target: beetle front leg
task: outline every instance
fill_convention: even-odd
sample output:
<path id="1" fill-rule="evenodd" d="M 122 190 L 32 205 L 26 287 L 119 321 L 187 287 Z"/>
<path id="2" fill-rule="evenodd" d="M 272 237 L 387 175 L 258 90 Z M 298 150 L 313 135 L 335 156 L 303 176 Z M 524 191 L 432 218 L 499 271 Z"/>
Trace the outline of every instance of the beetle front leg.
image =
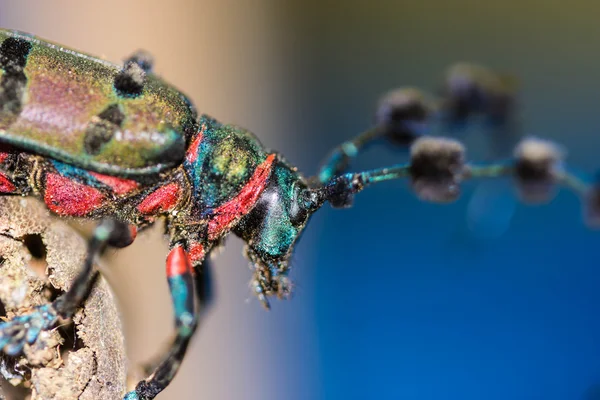
<path id="1" fill-rule="evenodd" d="M 115 239 L 119 239 L 127 234 L 122 231 L 129 231 L 128 225 L 112 220 L 104 220 L 96 228 L 88 244 L 88 251 L 83 268 L 72 283 L 70 289 L 64 294 L 51 303 L 36 307 L 32 312 L 24 315 L 18 316 L 7 322 L 0 324 L 0 348 L 7 354 L 13 356 L 18 355 L 22 351 L 25 344 L 34 344 L 42 330 L 51 329 L 60 317 L 66 319 L 71 318 L 77 309 L 88 295 L 95 281 L 95 274 L 93 268 L 95 258 L 104 247 Z"/>
<path id="2" fill-rule="evenodd" d="M 264 308 L 270 310 L 270 303 L 268 299 L 271 296 L 276 296 L 280 299 L 285 299 L 291 296 L 292 290 L 292 283 L 288 276 L 289 270 L 287 262 L 280 262 L 276 263 L 264 262 L 250 251 L 246 252 L 254 267 L 254 273 L 250 283 L 251 289 L 261 303 Z"/>
<path id="3" fill-rule="evenodd" d="M 194 274 L 194 280 L 195 292 L 199 302 L 198 318 L 203 317 L 207 310 L 212 305 L 214 286 L 212 278 L 212 264 L 209 259 L 209 255 L 206 255 L 203 261 L 197 264 L 192 260 L 195 273 Z M 149 376 L 163 360 L 162 353 L 159 356 L 148 361 L 143 364 L 142 369 Z M 166 354 L 170 349 L 171 345 L 169 342 L 169 346 L 164 349 Z"/>
<path id="4" fill-rule="evenodd" d="M 281 299 L 285 299 L 289 297 L 292 291 L 292 283 L 286 274 L 281 274 L 275 277 L 266 278 L 264 273 L 257 271 L 253 277 L 250 285 L 253 292 L 266 310 L 270 310 L 270 303 L 267 297 L 274 295 Z"/>
<path id="5" fill-rule="evenodd" d="M 187 350 L 188 344 L 196 329 L 198 322 L 198 310 L 195 305 L 195 294 L 193 268 L 191 264 L 189 255 L 182 243 L 174 243 L 167 259 L 166 271 L 175 314 L 176 335 L 170 347 L 150 376 L 137 384 L 135 390 L 129 392 L 125 395 L 124 400 L 146 400 L 155 398 L 160 392 L 168 386 L 176 374 Z"/>
<path id="6" fill-rule="evenodd" d="M 212 304 L 214 295 L 214 284 L 212 275 L 213 273 L 212 268 L 212 264 L 207 256 L 201 264 L 195 266 L 195 288 L 201 310 L 200 311 L 204 313 Z"/>

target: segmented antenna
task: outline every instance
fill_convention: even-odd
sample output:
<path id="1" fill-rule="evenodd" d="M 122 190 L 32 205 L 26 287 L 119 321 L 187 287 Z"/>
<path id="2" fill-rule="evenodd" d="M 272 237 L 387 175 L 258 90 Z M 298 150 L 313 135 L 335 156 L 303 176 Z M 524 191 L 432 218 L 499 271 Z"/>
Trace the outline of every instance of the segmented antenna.
<path id="1" fill-rule="evenodd" d="M 469 180 L 483 180 L 504 177 L 511 178 L 520 200 L 530 204 L 543 204 L 552 200 L 559 187 L 564 187 L 576 193 L 583 202 L 583 213 L 586 224 L 591 227 L 600 227 L 600 179 L 592 179 L 579 176 L 570 170 L 565 163 L 565 153 L 561 146 L 550 141 L 534 137 L 523 137 L 514 148 L 512 157 L 503 162 L 474 163 L 467 160 L 465 145 L 455 138 L 426 135 L 435 123 L 452 130 L 457 125 L 479 119 L 497 126 L 505 126 L 514 115 L 514 107 L 517 87 L 515 78 L 498 74 L 484 67 L 463 63 L 459 63 L 449 68 L 438 100 L 431 100 L 420 90 L 410 87 L 395 89 L 382 96 L 375 113 L 374 126 L 355 138 L 337 147 L 319 172 L 317 193 L 322 201 L 329 201 L 333 207 L 350 207 L 355 194 L 374 183 L 407 178 L 416 195 L 423 201 L 442 203 L 452 202 L 460 197 L 462 182 Z M 344 173 L 350 162 L 367 146 L 381 140 L 391 142 L 409 150 L 410 159 L 409 163 L 355 173 Z"/>

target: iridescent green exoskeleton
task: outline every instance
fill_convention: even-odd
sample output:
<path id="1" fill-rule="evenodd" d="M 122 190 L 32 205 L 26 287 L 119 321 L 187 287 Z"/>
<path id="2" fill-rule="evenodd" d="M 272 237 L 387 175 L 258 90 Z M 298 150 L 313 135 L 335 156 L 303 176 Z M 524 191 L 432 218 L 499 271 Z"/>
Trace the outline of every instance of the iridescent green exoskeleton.
<path id="1" fill-rule="evenodd" d="M 79 167 L 103 173 L 133 176 L 159 172 L 178 165 L 184 158 L 186 142 L 196 130 L 196 117 L 193 107 L 184 95 L 153 74 L 148 74 L 135 62 L 126 69 L 97 58 L 73 51 L 28 35 L 0 30 L 0 43 L 7 43 L 2 56 L 13 58 L 6 62 L 2 71 L 3 96 L 0 102 L 0 136 L 2 141 Z"/>
<path id="2" fill-rule="evenodd" d="M 52 329 L 60 318 L 71 318 L 94 282 L 93 260 L 106 245 L 121 247 L 131 244 L 137 233 L 163 217 L 170 240 L 166 271 L 174 309 L 176 334 L 168 351 L 153 368 L 153 372 L 125 395 L 125 399 L 152 399 L 172 382 L 199 322 L 200 311 L 195 302 L 196 296 L 204 307 L 208 302 L 208 255 L 232 232 L 248 243 L 245 252 L 253 267 L 252 290 L 267 309 L 270 297 L 286 298 L 290 295 L 289 262 L 294 247 L 312 214 L 328 201 L 333 207 L 350 207 L 355 194 L 374 183 L 407 178 L 420 199 L 444 203 L 458 198 L 463 179 L 512 176 L 527 201 L 547 200 L 559 182 L 585 195 L 593 222 L 600 220 L 600 191 L 567 173 L 562 165 L 562 155 L 553 144 L 537 140 L 524 141 L 517 147 L 512 162 L 482 166 L 467 164 L 463 144 L 451 139 L 422 137 L 434 114 L 415 90 L 392 93 L 381 101 L 374 128 L 336 148 L 317 176 L 307 180 L 279 154 L 266 150 L 254 135 L 241 127 L 221 123 L 205 115 L 198 116 L 185 96 L 153 74 L 150 56 L 140 52 L 133 55 L 120 66 L 20 33 L 0 29 L 0 195 L 37 195 L 55 215 L 101 220 L 89 242 L 89 252 L 82 269 L 67 292 L 51 302 L 0 324 L 0 350 L 12 356 L 22 355 L 25 347 L 34 343 L 42 330 Z M 349 163 L 367 145 L 380 141 L 410 147 L 410 163 L 356 173 L 345 173 Z M 483 108 L 476 100 L 487 98 L 486 88 L 473 81 L 456 93 L 450 86 L 447 102 L 464 117 L 476 112 L 498 113 L 491 100 Z M 464 99 L 465 94 L 477 93 L 477 98 Z"/>

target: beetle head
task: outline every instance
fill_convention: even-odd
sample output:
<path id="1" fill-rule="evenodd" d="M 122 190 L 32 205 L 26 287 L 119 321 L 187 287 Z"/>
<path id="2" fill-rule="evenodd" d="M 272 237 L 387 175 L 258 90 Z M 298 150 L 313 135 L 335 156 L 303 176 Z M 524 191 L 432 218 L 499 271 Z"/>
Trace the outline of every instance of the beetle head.
<path id="1" fill-rule="evenodd" d="M 309 218 L 322 204 L 317 193 L 310 189 L 294 169 L 286 165 L 283 161 L 277 160 L 274 165 L 273 171 L 269 181 L 252 211 L 243 218 L 234 230 L 236 234 L 247 242 L 246 255 L 254 266 L 255 270 L 254 287 L 258 286 L 267 296 L 275 294 L 279 297 L 287 297 L 291 289 L 287 275 L 289 261 L 294 245 L 300 237 L 303 230 Z"/>

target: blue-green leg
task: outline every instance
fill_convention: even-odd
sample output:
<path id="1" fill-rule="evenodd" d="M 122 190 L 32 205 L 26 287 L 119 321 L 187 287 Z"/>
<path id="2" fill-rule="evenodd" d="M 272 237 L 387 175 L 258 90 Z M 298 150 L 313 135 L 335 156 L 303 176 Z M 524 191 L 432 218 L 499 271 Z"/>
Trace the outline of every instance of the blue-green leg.
<path id="1" fill-rule="evenodd" d="M 195 272 L 194 276 L 195 280 L 194 285 L 199 307 L 198 312 L 198 317 L 199 319 L 203 317 L 212 304 L 214 295 L 214 287 L 212 277 L 212 264 L 207 255 L 200 264 L 194 265 Z M 142 368 L 145 373 L 149 375 L 153 372 L 162 361 L 162 354 L 159 356 L 145 363 Z M 169 346 L 165 349 L 165 353 L 170 351 L 171 344 L 169 342 Z"/>
<path id="2" fill-rule="evenodd" d="M 176 374 L 185 354 L 190 340 L 196 329 L 198 321 L 198 311 L 195 305 L 195 293 L 193 269 L 187 253 L 181 243 L 176 243 L 172 248 L 167 258 L 167 276 L 175 313 L 176 335 L 169 349 L 150 376 L 137 384 L 135 390 L 127 393 L 123 399 L 128 400 L 146 400 L 155 398 L 158 394 L 168 386 Z"/>
<path id="3" fill-rule="evenodd" d="M 207 256 L 200 265 L 195 268 L 195 288 L 198 299 L 199 300 L 200 310 L 203 314 L 211 306 L 214 298 L 214 290 L 212 264 Z"/>

